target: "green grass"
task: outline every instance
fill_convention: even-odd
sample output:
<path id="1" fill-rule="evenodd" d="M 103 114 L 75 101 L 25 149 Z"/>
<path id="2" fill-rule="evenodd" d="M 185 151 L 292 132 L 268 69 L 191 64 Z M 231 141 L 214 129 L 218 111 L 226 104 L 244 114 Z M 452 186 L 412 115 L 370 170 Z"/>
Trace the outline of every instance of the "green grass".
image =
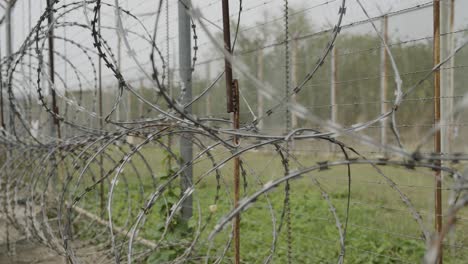
<path id="1" fill-rule="evenodd" d="M 426 246 L 419 226 L 400 197 L 370 165 L 353 165 L 352 169 L 351 202 L 346 243 L 346 263 L 421 263 Z M 328 170 L 310 173 L 298 180 L 292 181 L 290 195 L 291 239 L 288 243 L 286 222 L 279 234 L 272 263 L 286 263 L 289 251 L 294 263 L 336 263 L 340 252 L 339 235 L 327 202 L 311 179 L 315 177 L 326 191 L 344 226 L 347 205 L 348 187 L 346 167 L 334 167 Z M 270 253 L 273 240 L 273 229 L 278 229 L 284 201 L 284 184 L 257 200 L 241 217 L 241 245 L 242 261 L 246 263 L 262 263 Z M 132 160 L 141 177 L 137 178 L 131 166 L 127 165 L 114 193 L 113 204 L 114 224 L 128 229 L 130 220 L 135 218 L 148 196 L 154 189 L 150 174 L 141 160 L 136 157 Z M 394 181 L 422 215 L 425 229 L 433 231 L 433 172 L 425 169 L 410 170 L 382 165 L 383 172 Z M 217 185 L 214 173 L 203 178 L 196 186 L 194 216 L 187 224 L 178 217 L 172 224 L 165 241 L 178 242 L 191 240 L 199 216 L 205 224 L 215 197 Z M 258 190 L 267 182 L 281 177 L 284 173 L 278 155 L 253 152 L 242 156 L 247 174 L 247 188 L 242 190 L 242 196 L 246 197 Z M 201 235 L 200 240 L 193 252 L 193 263 L 200 263 L 196 256 L 206 256 L 208 246 L 206 238 L 220 219 L 232 209 L 232 161 L 222 168 L 222 180 L 217 210 Z M 178 181 L 171 185 L 171 193 L 165 192 L 165 201 L 160 198 L 149 213 L 139 235 L 150 240 L 160 240 L 168 202 L 175 203 L 179 194 Z M 468 229 L 466 220 L 461 219 L 456 229 L 456 235 L 446 240 L 444 263 L 467 263 L 468 252 L 463 246 L 468 240 Z M 141 150 L 157 177 L 159 183 L 164 181 L 165 169 L 163 162 L 165 155 L 154 147 Z M 183 247 L 166 247 L 154 253 L 147 259 L 147 263 L 159 263 L 170 260 L 183 251 Z M 227 227 L 215 237 L 210 255 L 215 257 L 220 255 L 229 237 L 231 226 Z M 91 211 L 98 211 L 97 190 L 87 195 L 80 205 Z M 199 180 L 201 175 L 211 167 L 210 162 L 206 158 L 195 166 L 195 180 Z M 300 155 L 299 161 L 304 166 L 316 165 L 317 158 Z M 218 162 L 229 154 L 217 151 L 216 158 Z M 91 230 L 82 234 L 83 239 L 94 235 Z M 232 257 L 232 249 L 228 249 L 225 263 Z M 291 162 L 291 169 L 297 168 L 298 164 Z M 444 202 L 448 197 L 448 191 L 444 191 Z M 460 247 L 449 248 L 450 242 Z M 451 186 L 448 179 L 443 187 Z M 197 211 L 200 204 L 201 216 Z M 270 204 L 274 211 L 269 210 Z M 467 215 L 465 210 L 461 214 Z"/>

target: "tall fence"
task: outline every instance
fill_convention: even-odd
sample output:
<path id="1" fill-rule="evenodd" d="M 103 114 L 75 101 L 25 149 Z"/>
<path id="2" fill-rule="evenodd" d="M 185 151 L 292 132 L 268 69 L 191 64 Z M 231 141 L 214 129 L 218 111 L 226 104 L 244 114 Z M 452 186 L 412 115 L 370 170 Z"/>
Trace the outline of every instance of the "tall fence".
<path id="1" fill-rule="evenodd" d="M 326 262 L 351 263 L 463 263 L 467 262 L 468 218 L 466 131 L 468 37 L 466 0 L 406 1 L 361 0 L 351 1 L 226 0 L 58 1 L 4 0 L 0 2 L 1 207 L 0 234 L 9 261 L 29 261 L 31 252 L 21 252 L 24 242 L 49 248 L 54 255 L 71 263 L 319 263 Z"/>

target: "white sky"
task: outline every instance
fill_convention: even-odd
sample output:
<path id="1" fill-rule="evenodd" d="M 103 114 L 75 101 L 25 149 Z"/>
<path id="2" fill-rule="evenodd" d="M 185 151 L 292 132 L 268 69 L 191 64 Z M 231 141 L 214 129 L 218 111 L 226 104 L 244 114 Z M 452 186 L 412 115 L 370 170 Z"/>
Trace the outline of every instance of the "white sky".
<path id="1" fill-rule="evenodd" d="M 407 14 L 395 16 L 390 19 L 390 30 L 392 38 L 411 39 L 430 36 L 432 31 L 432 8 L 431 7 Z M 315 30 L 329 28 L 330 23 L 335 23 L 338 16 L 338 9 L 342 0 L 289 0 L 290 6 L 296 10 L 303 10 L 308 19 L 316 26 Z M 279 19 L 278 24 L 282 25 L 283 0 L 243 0 L 243 8 L 241 24 L 241 28 L 247 28 L 264 21 L 265 14 L 269 20 Z M 13 12 L 14 50 L 18 49 L 29 30 L 29 20 L 34 25 L 46 4 L 46 0 L 19 0 Z M 428 0 L 362 0 L 371 17 L 379 16 L 383 13 L 394 12 L 418 5 L 423 5 L 432 1 Z M 120 4 L 139 17 L 150 32 L 154 29 L 154 16 L 150 14 L 157 10 L 159 0 L 119 0 Z M 56 40 L 56 49 L 63 54 L 66 48 L 66 55 L 83 74 L 83 80 L 89 78 L 92 82 L 92 68 L 86 56 L 71 44 L 64 44 L 61 40 Z M 193 6 L 201 10 L 204 17 L 221 27 L 221 0 L 193 0 Z M 177 60 L 177 0 L 169 0 L 169 19 L 170 59 L 173 67 L 173 62 Z M 104 28 L 108 26 L 115 26 L 115 18 L 113 9 L 109 7 L 103 7 L 103 35 L 107 42 L 111 44 L 114 53 L 116 51 L 117 35 L 115 30 Z M 59 28 L 55 31 L 57 36 L 65 35 L 76 42 L 88 47 L 92 47 L 91 36 L 89 31 L 82 29 Z M 132 49 L 137 53 L 137 58 L 148 70 L 149 52 L 149 44 L 129 33 L 128 37 Z M 211 46 L 201 27 L 197 27 L 199 38 L 199 62 L 222 54 Z M 126 46 L 122 45 L 123 52 L 122 61 L 124 76 L 128 79 L 137 79 L 142 77 L 141 71 L 126 53 Z M 468 25 L 468 13 L 464 12 L 468 9 L 468 0 L 456 0 L 456 7 L 455 19 L 456 29 L 465 29 Z M 344 25 L 365 19 L 365 15 L 354 0 L 347 0 L 347 13 L 344 20 Z M 163 12 L 158 30 L 157 42 L 162 52 L 166 54 L 165 12 Z M 73 83 L 73 73 L 70 67 L 65 67 L 62 59 L 57 59 L 57 69 L 68 82 Z M 85 13 L 81 9 L 67 15 L 66 20 L 86 24 Z M 123 22 L 124 28 L 143 33 L 143 28 L 131 18 L 126 17 Z M 348 32 L 363 33 L 372 32 L 370 24 L 349 29 Z M 5 54 L 5 26 L 2 24 L 0 31 L 0 46 L 3 57 Z M 236 19 L 239 2 L 231 0 L 231 13 L 234 21 Z M 108 71 L 104 71 L 104 83 L 109 85 L 115 82 Z M 208 25 L 211 35 L 220 31 L 216 27 Z M 105 3 L 113 4 L 116 0 L 104 0 Z M 71 0 L 62 0 L 61 3 L 71 3 Z M 29 5 L 31 5 L 31 16 L 29 16 Z M 89 19 L 93 12 L 88 11 Z M 283 31 L 282 27 L 277 30 Z"/>

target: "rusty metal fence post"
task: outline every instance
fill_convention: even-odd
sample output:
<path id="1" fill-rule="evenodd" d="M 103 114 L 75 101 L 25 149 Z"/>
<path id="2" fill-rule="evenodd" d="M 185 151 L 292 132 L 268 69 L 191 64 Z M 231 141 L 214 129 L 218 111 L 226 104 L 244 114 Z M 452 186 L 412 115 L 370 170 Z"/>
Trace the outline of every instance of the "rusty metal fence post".
<path id="1" fill-rule="evenodd" d="M 240 128 L 240 120 L 239 91 L 238 80 L 233 80 L 233 91 L 232 95 L 233 103 L 233 128 L 237 130 Z M 234 207 L 237 208 L 239 204 L 240 195 L 240 157 L 236 156 L 234 159 L 234 176 L 233 174 L 234 182 Z M 235 253 L 235 263 L 238 264 L 240 263 L 240 215 L 236 215 L 234 222 L 234 231 Z M 234 136 L 233 142 L 236 146 L 239 144 L 239 140 L 238 136 Z"/>
<path id="2" fill-rule="evenodd" d="M 434 0 L 433 5 L 433 65 L 435 66 L 439 64 L 441 60 L 440 43 L 441 45 L 440 36 L 440 0 Z M 437 169 L 435 173 L 435 230 L 437 234 L 440 234 L 442 230 L 442 191 L 441 170 Z M 434 125 L 439 127 L 441 118 L 440 107 L 440 88 L 441 80 L 440 71 L 438 68 L 434 73 Z M 441 133 L 440 128 L 436 127 L 436 131 L 434 135 L 434 152 L 441 155 Z M 442 241 L 439 246 L 437 263 L 441 264 L 443 262 Z M 440 166 L 442 161 L 437 160 L 436 165 Z"/>
<path id="3" fill-rule="evenodd" d="M 231 61 L 232 51 L 231 44 L 229 12 L 229 0 L 223 0 L 222 3 L 223 28 L 224 42 L 224 47 L 227 54 L 225 57 L 225 71 L 226 85 L 227 107 L 227 112 L 232 113 L 233 123 L 233 129 L 239 129 L 239 97 L 238 84 L 237 80 L 233 80 L 233 77 Z M 236 215 L 234 222 L 234 228 L 233 232 L 234 242 L 234 264 L 240 264 L 240 216 Z M 239 177 L 240 161 L 239 157 L 235 157 L 234 160 L 233 178 L 234 182 L 234 206 L 237 207 L 239 199 Z M 237 136 L 233 136 L 233 142 L 236 146 L 239 142 Z"/>

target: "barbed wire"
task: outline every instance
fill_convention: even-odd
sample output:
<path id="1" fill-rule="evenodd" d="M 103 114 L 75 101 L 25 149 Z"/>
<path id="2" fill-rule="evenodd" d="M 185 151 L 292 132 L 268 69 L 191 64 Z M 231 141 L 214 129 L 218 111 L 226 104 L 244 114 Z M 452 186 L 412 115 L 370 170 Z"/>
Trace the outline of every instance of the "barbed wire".
<path id="1" fill-rule="evenodd" d="M 461 131 L 468 126 L 464 116 L 468 103 L 463 75 L 455 76 L 453 71 L 465 69 L 466 64 L 449 62 L 466 59 L 466 29 L 448 30 L 437 36 L 387 40 L 376 25 L 377 20 L 411 14 L 434 6 L 432 1 L 418 1 L 408 7 L 375 16 L 369 12 L 369 1 L 319 1 L 298 9 L 291 8 L 292 1 L 236 1 L 236 10 L 228 16 L 234 23 L 232 54 L 220 43 L 217 25 L 223 19 L 206 15 L 222 1 L 211 1 L 198 4 L 180 0 L 140 1 L 126 9 L 120 1 L 93 0 L 49 1 L 37 19 L 31 22 L 21 43 L 11 50 L 0 48 L 0 107 L 1 111 L 0 156 L 1 220 L 7 227 L 4 236 L 9 251 L 16 242 L 9 231 L 10 225 L 28 238 L 49 248 L 72 263 L 222 263 L 240 260 L 246 263 L 379 262 L 436 263 L 442 249 L 452 252 L 443 255 L 447 261 L 467 259 L 466 250 L 468 187 L 466 143 Z M 225 59 L 231 64 L 240 88 L 236 114 L 240 116 L 240 128 L 231 128 L 235 117 L 220 111 L 222 77 L 226 69 L 208 69 L 204 75 L 202 65 L 214 64 Z M 381 50 L 388 55 L 391 72 L 366 72 L 362 76 L 356 69 L 367 71 L 374 66 L 353 61 L 338 80 L 328 67 L 335 61 L 330 58 L 333 48 L 342 65 L 349 65 L 352 57 Z M 427 51 L 436 48 L 424 43 L 439 37 L 452 38 L 452 47 L 444 51 L 441 62 L 433 64 L 428 60 L 403 63 L 406 53 L 397 54 L 396 49 L 413 45 Z M 177 63 L 180 55 L 172 41 L 179 39 L 171 30 L 181 18 L 172 16 L 176 8 L 189 17 L 191 46 L 190 66 Z M 291 18 L 306 19 L 320 8 L 334 10 L 332 26 L 316 32 L 297 32 Z M 459 80 L 456 92 L 439 96 L 428 92 L 433 87 L 429 80 L 439 71 L 448 79 Z M 442 231 L 433 230 L 431 222 L 439 216 L 433 207 L 433 193 L 441 191 L 447 200 Z M 281 15 L 257 24 L 248 21 L 248 16 L 274 6 L 283 10 Z M 428 141 L 441 131 L 458 147 L 432 151 L 433 144 Z M 441 122 L 434 122 L 432 104 L 437 100 L 453 103 L 453 107 L 444 109 Z M 233 160 L 239 161 L 241 201 L 234 198 Z M 191 141 L 194 154 L 192 160 L 184 160 L 178 148 L 182 139 Z M 378 99 L 378 81 L 386 78 L 392 96 L 389 100 Z M 344 100 L 327 103 L 331 92 L 323 90 L 332 84 L 338 85 Z M 236 242 L 234 220 L 240 216 L 240 257 L 231 251 Z M 369 41 L 365 46 L 348 44 L 352 36 L 367 36 Z M 249 57 L 264 56 L 269 60 L 265 79 L 258 61 Z M 190 86 L 177 79 L 177 71 L 190 70 Z M 431 176 L 442 171 L 443 185 L 435 191 Z M 23 3 L 22 13 L 26 12 L 25 4 L 21 0 L 1 2 L 1 10 Z M 394 135 L 384 144 L 375 132 L 378 128 Z M 372 28 L 370 33 L 343 32 L 365 24 Z M 352 5 L 366 19 L 358 20 L 346 13 Z M 329 110 L 337 107 L 342 111 L 336 121 L 329 120 Z M 0 14 L 0 25 L 11 28 L 11 17 Z M 194 177 L 184 189 L 185 174 L 192 169 Z M 201 110 L 206 102 L 217 105 L 215 111 Z M 372 105 L 388 105 L 388 111 L 378 111 Z M 274 27 L 282 19 L 285 26 L 280 30 Z M 316 47 L 306 56 L 308 45 L 313 43 Z M 53 42 L 61 42 L 64 48 L 54 47 Z M 273 25 L 273 36 L 265 30 Z M 350 113 L 353 106 L 363 112 Z M 386 119 L 392 125 L 388 128 L 382 124 Z"/>

